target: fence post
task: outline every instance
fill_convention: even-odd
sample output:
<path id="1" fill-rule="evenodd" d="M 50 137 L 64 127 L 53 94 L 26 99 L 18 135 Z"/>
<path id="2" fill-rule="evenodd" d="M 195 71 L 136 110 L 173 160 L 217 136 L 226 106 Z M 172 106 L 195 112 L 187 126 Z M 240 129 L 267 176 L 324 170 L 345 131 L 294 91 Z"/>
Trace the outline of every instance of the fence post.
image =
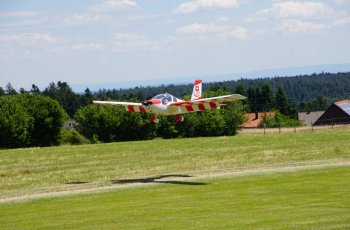
<path id="1" fill-rule="evenodd" d="M 295 134 L 296 132 L 296 127 L 295 123 L 293 123 L 294 129 Z"/>
<path id="2" fill-rule="evenodd" d="M 313 122 L 311 120 L 311 124 L 312 132 L 314 131 L 313 126 Z"/>

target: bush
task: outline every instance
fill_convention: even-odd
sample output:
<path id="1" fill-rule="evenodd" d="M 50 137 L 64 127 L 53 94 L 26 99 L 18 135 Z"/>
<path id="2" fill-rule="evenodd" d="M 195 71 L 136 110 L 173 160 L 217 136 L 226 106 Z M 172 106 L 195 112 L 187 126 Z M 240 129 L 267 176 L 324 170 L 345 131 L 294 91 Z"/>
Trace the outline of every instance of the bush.
<path id="1" fill-rule="evenodd" d="M 31 133 L 33 129 L 34 125 L 34 118 L 29 115 L 17 96 L 4 96 L 0 98 L 0 148 L 6 148 L 25 147 L 31 145 Z"/>
<path id="2" fill-rule="evenodd" d="M 47 146 L 54 145 L 59 143 L 59 138 L 60 130 L 67 115 L 57 101 L 55 101 L 47 97 L 38 95 L 30 95 L 20 95 L 4 96 L 0 98 L 0 147 L 10 148 L 36 146 Z"/>
<path id="3" fill-rule="evenodd" d="M 89 140 L 77 131 L 76 130 L 72 130 L 62 129 L 60 135 L 60 144 L 70 144 L 74 145 L 85 144 L 89 144 L 90 142 Z"/>
<path id="4" fill-rule="evenodd" d="M 274 117 L 269 116 L 265 116 L 263 120 L 259 125 L 260 128 L 264 127 L 264 123 L 265 124 L 267 128 L 289 127 L 298 127 L 302 126 L 302 122 L 296 119 L 294 119 L 280 113 L 281 112 L 276 111 Z"/>
<path id="5" fill-rule="evenodd" d="M 76 129 L 93 142 L 99 141 L 104 142 L 119 141 L 140 140 L 155 138 L 156 125 L 149 123 L 147 114 L 135 113 L 131 113 L 126 111 L 122 108 L 110 105 L 100 105 L 92 104 L 78 110 L 74 117 L 79 124 Z"/>

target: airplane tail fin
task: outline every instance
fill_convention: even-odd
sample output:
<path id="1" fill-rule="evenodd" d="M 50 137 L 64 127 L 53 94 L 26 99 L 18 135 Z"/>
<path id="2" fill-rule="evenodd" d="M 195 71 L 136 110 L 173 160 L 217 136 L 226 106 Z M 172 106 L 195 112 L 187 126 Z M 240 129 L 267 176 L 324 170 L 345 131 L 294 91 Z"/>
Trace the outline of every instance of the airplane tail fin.
<path id="1" fill-rule="evenodd" d="M 202 93 L 202 80 L 196 80 L 194 86 L 191 98 L 191 100 L 194 100 L 201 99 Z"/>

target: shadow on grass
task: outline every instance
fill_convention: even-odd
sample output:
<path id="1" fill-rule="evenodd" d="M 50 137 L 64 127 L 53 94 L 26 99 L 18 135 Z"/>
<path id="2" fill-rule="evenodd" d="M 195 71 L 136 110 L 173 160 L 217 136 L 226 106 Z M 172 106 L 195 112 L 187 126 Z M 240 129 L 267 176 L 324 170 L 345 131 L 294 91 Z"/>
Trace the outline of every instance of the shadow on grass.
<path id="1" fill-rule="evenodd" d="M 207 185 L 207 183 L 197 182 L 184 181 L 172 180 L 159 180 L 162 179 L 171 177 L 182 178 L 187 178 L 192 177 L 188 175 L 176 174 L 170 174 L 168 175 L 163 175 L 152 177 L 142 178 L 128 179 L 114 180 L 110 180 L 111 183 L 116 184 L 123 184 L 142 183 L 156 183 L 167 184 L 186 185 Z"/>
<path id="2" fill-rule="evenodd" d="M 74 182 L 69 182 L 65 184 L 75 185 L 84 184 L 90 183 L 92 182 L 82 181 L 72 181 Z"/>

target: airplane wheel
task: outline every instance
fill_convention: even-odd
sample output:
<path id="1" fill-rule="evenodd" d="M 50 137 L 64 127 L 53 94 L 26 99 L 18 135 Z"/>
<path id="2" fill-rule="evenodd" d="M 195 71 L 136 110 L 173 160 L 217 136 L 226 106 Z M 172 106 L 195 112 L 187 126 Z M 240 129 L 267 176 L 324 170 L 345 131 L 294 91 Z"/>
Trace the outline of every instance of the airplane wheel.
<path id="1" fill-rule="evenodd" d="M 175 116 L 175 121 L 178 122 L 183 122 L 184 121 L 184 117 L 182 116 Z"/>
<path id="2" fill-rule="evenodd" d="M 153 116 L 149 118 L 150 123 L 159 123 L 159 119 L 155 117 L 153 117 Z"/>

